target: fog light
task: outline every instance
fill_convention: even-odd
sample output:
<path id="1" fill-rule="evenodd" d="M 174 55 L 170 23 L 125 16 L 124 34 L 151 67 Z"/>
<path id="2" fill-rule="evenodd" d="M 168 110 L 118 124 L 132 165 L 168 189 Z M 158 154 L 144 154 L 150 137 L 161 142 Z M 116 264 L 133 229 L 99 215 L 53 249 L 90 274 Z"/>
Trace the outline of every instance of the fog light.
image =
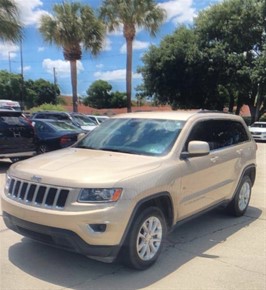
<path id="1" fill-rule="evenodd" d="M 94 232 L 98 232 L 102 233 L 105 232 L 106 228 L 106 224 L 89 224 L 89 226 Z"/>

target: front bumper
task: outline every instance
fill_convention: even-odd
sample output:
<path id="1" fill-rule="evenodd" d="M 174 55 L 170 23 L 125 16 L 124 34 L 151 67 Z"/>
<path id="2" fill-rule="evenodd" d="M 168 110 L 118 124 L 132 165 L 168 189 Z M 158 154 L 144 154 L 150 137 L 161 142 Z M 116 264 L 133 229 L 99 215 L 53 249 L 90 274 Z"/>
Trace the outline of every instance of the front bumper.
<path id="1" fill-rule="evenodd" d="M 90 245 L 85 242 L 75 233 L 69 230 L 51 227 L 33 223 L 20 219 L 5 212 L 3 212 L 3 218 L 5 223 L 7 227 L 16 232 L 22 235 L 43 243 L 59 248 L 84 255 L 91 258 L 101 261 L 106 262 L 113 262 L 117 256 L 120 248 L 119 246 L 110 246 Z"/>
<path id="2" fill-rule="evenodd" d="M 266 135 L 264 134 L 254 134 L 253 132 L 252 136 L 254 140 L 256 140 L 261 141 L 259 140 L 263 141 L 266 141 Z"/>

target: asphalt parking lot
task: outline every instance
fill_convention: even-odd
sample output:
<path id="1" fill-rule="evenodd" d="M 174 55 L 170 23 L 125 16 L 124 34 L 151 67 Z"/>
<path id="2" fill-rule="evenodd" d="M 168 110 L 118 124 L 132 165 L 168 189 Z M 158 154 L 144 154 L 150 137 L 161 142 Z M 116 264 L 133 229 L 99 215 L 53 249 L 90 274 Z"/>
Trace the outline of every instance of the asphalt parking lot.
<path id="1" fill-rule="evenodd" d="M 79 255 L 52 248 L 32 241 L 17 234 L 7 229 L 0 216 L 0 289 L 24 290 L 77 289 L 104 289 L 109 290 L 158 289 L 162 290 L 175 289 L 187 290 L 202 289 L 223 290 L 227 289 L 252 290 L 266 290 L 266 152 L 266 143 L 258 143 L 257 160 L 257 178 L 253 191 L 249 209 L 243 217 L 235 218 L 227 215 L 223 209 L 219 208 L 212 211 L 182 225 L 169 235 L 165 245 L 164 250 L 156 264 L 148 270 L 141 272 L 129 269 L 119 264 L 106 264 L 91 260 Z M 0 161 L 0 190 L 3 191 L 5 172 L 11 164 L 7 161 Z"/>

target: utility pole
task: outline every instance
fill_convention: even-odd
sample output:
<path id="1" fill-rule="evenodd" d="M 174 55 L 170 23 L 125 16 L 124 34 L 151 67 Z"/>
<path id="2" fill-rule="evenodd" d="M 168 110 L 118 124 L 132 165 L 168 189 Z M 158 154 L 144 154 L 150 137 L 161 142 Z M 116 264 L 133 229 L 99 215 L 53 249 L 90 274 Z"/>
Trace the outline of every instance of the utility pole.
<path id="1" fill-rule="evenodd" d="M 53 71 L 54 81 L 54 91 L 55 99 L 57 99 L 57 82 L 56 73 L 56 69 L 57 68 L 53 67 Z"/>
<path id="2" fill-rule="evenodd" d="M 22 45 L 22 39 L 20 39 L 20 52 L 21 68 L 21 91 L 20 89 L 21 97 L 21 106 L 23 110 L 24 108 L 24 76 L 23 61 Z"/>
<path id="3" fill-rule="evenodd" d="M 11 60 L 10 53 L 12 52 L 8 51 L 8 55 L 9 65 L 9 73 L 11 73 Z"/>
<path id="4" fill-rule="evenodd" d="M 56 74 L 56 69 L 57 68 L 53 67 L 53 71 L 54 81 L 54 85 L 58 84 L 57 83 Z"/>

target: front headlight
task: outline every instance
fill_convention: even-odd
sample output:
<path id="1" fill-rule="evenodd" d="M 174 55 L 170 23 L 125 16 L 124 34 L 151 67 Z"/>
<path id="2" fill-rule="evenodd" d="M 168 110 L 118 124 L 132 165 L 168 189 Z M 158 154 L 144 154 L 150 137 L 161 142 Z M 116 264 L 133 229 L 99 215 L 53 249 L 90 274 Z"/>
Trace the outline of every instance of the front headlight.
<path id="1" fill-rule="evenodd" d="M 8 190 L 11 182 L 11 178 L 7 173 L 6 175 L 5 189 L 5 193 L 8 193 Z"/>
<path id="2" fill-rule="evenodd" d="M 78 202 L 113 202 L 117 201 L 120 197 L 122 192 L 122 189 L 120 188 L 99 188 L 95 189 L 85 188 L 81 190 L 78 198 Z"/>

